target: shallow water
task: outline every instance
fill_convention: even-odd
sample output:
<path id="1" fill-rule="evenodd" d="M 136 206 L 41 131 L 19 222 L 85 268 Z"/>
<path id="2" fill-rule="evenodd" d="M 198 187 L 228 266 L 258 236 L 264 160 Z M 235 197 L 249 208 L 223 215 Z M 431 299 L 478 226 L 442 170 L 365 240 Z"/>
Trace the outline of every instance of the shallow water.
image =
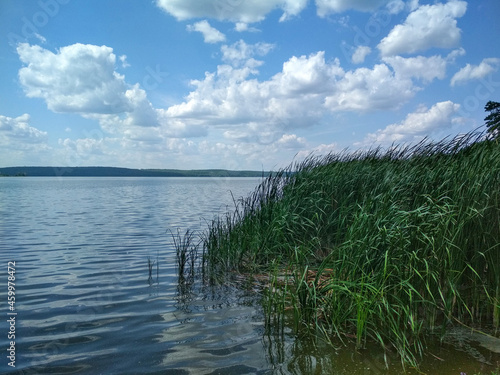
<path id="1" fill-rule="evenodd" d="M 213 216 L 234 207 L 233 198 L 247 195 L 258 183 L 260 179 L 234 178 L 0 178 L 0 261 L 4 282 L 0 284 L 0 314 L 4 315 L 0 331 L 0 348 L 8 349 L 7 262 L 16 262 L 16 279 L 15 368 L 9 367 L 6 355 L 0 356 L 0 373 L 39 374 L 289 374 L 399 374 L 402 370 L 396 357 L 386 357 L 376 348 L 356 351 L 351 348 L 334 349 L 318 340 L 307 339 L 286 329 L 272 334 L 266 329 L 258 292 L 230 283 L 217 288 L 204 287 L 196 283 L 188 291 L 179 287 L 175 265 L 175 254 L 168 230 L 202 229 Z M 432 347 L 424 362 L 427 373 L 454 374 L 491 370 L 498 361 L 498 355 L 469 340 L 451 340 L 448 344 Z M 150 278 L 148 260 L 155 262 Z"/>

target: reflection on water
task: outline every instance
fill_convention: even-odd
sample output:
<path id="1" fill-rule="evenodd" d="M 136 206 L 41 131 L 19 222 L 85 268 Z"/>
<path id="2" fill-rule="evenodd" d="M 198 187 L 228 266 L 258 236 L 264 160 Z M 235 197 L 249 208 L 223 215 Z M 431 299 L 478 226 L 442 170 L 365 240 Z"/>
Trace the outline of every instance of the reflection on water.
<path id="1" fill-rule="evenodd" d="M 164 355 L 163 364 L 167 367 L 183 368 L 191 373 L 198 374 L 212 373 L 216 369 L 225 373 L 252 373 L 269 369 L 262 343 L 263 325 L 263 318 L 258 307 L 258 296 L 230 285 L 211 287 L 195 284 L 187 291 L 183 289 L 177 300 L 176 311 L 171 314 L 162 314 L 165 321 L 172 325 L 157 338 L 161 342 L 175 342 L 175 351 Z"/>
<path id="2" fill-rule="evenodd" d="M 376 343 L 367 343 L 364 349 L 356 349 L 354 343 L 326 343 L 320 336 L 312 337 L 304 331 L 296 332 L 291 328 L 292 324 L 266 326 L 263 310 L 260 306 L 261 301 L 259 289 L 252 289 L 239 278 L 235 278 L 218 287 L 211 287 L 195 284 L 189 287 L 179 286 L 177 311 L 175 315 L 179 324 L 176 328 L 164 332 L 164 340 L 171 339 L 173 332 L 180 337 L 177 352 L 166 355 L 164 363 L 168 367 L 186 353 L 188 358 L 198 358 L 196 364 L 186 360 L 181 368 L 190 373 L 199 374 L 288 374 L 389 375 L 400 374 L 404 371 L 400 360 L 395 351 L 389 349 L 384 353 Z M 500 340 L 496 339 L 493 344 L 488 340 L 489 345 L 495 345 L 495 351 L 477 345 L 478 336 L 462 328 L 458 328 L 440 344 L 438 339 L 429 341 L 420 372 L 410 368 L 406 368 L 407 374 L 440 374 L 447 375 L 476 374 L 480 371 L 488 373 L 498 367 L 500 359 L 498 352 Z M 192 337 L 184 331 L 193 332 Z M 242 368 L 237 365 L 246 364 Z M 216 368 L 222 364 L 226 366 Z"/>
<path id="3" fill-rule="evenodd" d="M 205 286 L 196 277 L 179 284 L 175 255 L 169 230 L 199 230 L 216 214 L 232 208 L 233 202 L 230 192 L 236 197 L 247 195 L 257 184 L 259 179 L 107 178 L 2 178 L 0 184 L 0 265 L 16 260 L 16 369 L 9 368 L 4 356 L 0 360 L 0 373 L 29 374 L 328 374 L 399 374 L 401 369 L 398 359 L 390 355 L 386 356 L 376 347 L 357 351 L 350 347 L 333 348 L 319 339 L 309 338 L 286 327 L 282 329 L 266 326 L 258 290 L 246 287 L 235 281 L 216 287 Z M 479 370 L 488 371 L 499 361 L 499 355 L 472 340 L 462 338 L 439 346 L 430 346 L 430 354 L 425 357 L 424 368 L 431 374 L 473 374 Z M 8 348 L 7 334 L 0 334 L 0 347 Z M 6 301 L 6 288 L 1 288 L 0 300 Z M 4 318 L 0 331 L 8 332 Z"/>

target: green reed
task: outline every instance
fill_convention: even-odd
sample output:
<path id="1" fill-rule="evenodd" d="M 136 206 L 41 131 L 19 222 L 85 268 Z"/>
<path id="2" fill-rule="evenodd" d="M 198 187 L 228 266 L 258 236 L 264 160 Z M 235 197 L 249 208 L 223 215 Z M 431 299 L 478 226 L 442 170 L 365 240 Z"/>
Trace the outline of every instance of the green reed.
<path id="1" fill-rule="evenodd" d="M 455 324 L 498 329 L 500 316 L 500 147 L 497 141 L 487 139 L 483 133 L 469 134 L 435 143 L 424 141 L 414 146 L 396 146 L 386 150 L 376 149 L 311 157 L 268 176 L 253 193 L 237 202 L 235 211 L 214 219 L 202 235 L 203 269 L 213 282 L 232 272 L 269 275 L 265 306 L 266 313 L 274 315 L 273 322 L 283 322 L 291 319 L 295 327 L 305 327 L 321 332 L 330 340 L 354 339 L 359 348 L 368 340 L 375 340 L 385 348 L 395 348 L 404 363 L 416 367 L 424 349 L 425 339 L 431 333 L 443 334 L 449 326 Z"/>
<path id="2" fill-rule="evenodd" d="M 147 260 L 148 262 L 148 280 L 151 284 L 153 278 L 152 274 L 153 272 L 153 268 L 155 264 L 155 261 L 153 260 L 148 256 Z"/>
<path id="3" fill-rule="evenodd" d="M 195 237 L 195 233 L 188 229 L 182 236 L 178 228 L 176 235 L 171 230 L 171 235 L 174 247 L 176 250 L 176 256 L 177 272 L 180 284 L 187 283 L 192 283 L 198 267 L 199 258 L 198 249 L 198 245 L 194 243 Z"/>

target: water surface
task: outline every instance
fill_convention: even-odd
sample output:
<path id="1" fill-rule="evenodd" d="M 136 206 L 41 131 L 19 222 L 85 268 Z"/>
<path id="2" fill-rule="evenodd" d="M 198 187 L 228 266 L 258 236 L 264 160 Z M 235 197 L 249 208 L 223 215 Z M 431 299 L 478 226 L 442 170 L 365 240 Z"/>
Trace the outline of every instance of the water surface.
<path id="1" fill-rule="evenodd" d="M 169 231 L 201 230 L 216 215 L 234 208 L 233 198 L 245 196 L 255 188 L 260 179 L 249 178 L 32 178 L 0 178 L 0 269 L 4 269 L 4 287 L 0 292 L 0 313 L 7 317 L 7 262 L 16 261 L 16 369 L 9 368 L 4 354 L 0 359 L 0 373 L 45 374 L 324 374 L 397 374 L 402 371 L 396 358 L 385 357 L 377 349 L 356 351 L 351 348 L 334 348 L 320 341 L 305 338 L 287 329 L 277 332 L 266 330 L 257 290 L 230 283 L 214 288 L 197 285 L 187 291 L 179 287 L 175 265 L 175 255 Z M 426 358 L 426 366 L 434 373 L 459 375 L 461 371 L 471 374 L 478 369 L 490 369 L 499 356 L 478 347 L 467 348 L 468 342 L 462 340 L 463 345 L 456 342 L 434 348 Z M 0 342 L 1 348 L 8 348 L 6 319 L 2 319 Z M 155 263 L 150 276 L 147 260 Z"/>

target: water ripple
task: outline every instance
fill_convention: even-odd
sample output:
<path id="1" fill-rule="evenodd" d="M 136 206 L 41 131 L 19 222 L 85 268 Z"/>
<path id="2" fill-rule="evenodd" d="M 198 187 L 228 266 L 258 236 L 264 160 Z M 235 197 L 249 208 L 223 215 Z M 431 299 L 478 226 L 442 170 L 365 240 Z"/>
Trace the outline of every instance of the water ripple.
<path id="1" fill-rule="evenodd" d="M 29 178 L 17 179 L 0 179 L 0 262 L 16 261 L 16 307 L 19 315 L 16 330 L 17 368 L 26 374 L 167 373 L 186 374 L 232 366 L 231 360 L 221 365 L 216 362 L 248 351 L 244 341 L 238 340 L 253 313 L 236 309 L 237 304 L 206 300 L 197 296 L 189 308 L 178 295 L 175 259 L 168 230 L 199 229 L 204 223 L 202 217 L 208 219 L 232 203 L 231 190 L 238 197 L 252 191 L 258 180 L 202 179 Z M 153 274 L 149 277 L 148 260 L 154 262 Z M 247 331 L 249 346 L 255 345 L 256 336 L 249 337 Z M 3 334 L 0 343 L 5 346 Z M 206 359 L 206 367 L 200 365 Z"/>

